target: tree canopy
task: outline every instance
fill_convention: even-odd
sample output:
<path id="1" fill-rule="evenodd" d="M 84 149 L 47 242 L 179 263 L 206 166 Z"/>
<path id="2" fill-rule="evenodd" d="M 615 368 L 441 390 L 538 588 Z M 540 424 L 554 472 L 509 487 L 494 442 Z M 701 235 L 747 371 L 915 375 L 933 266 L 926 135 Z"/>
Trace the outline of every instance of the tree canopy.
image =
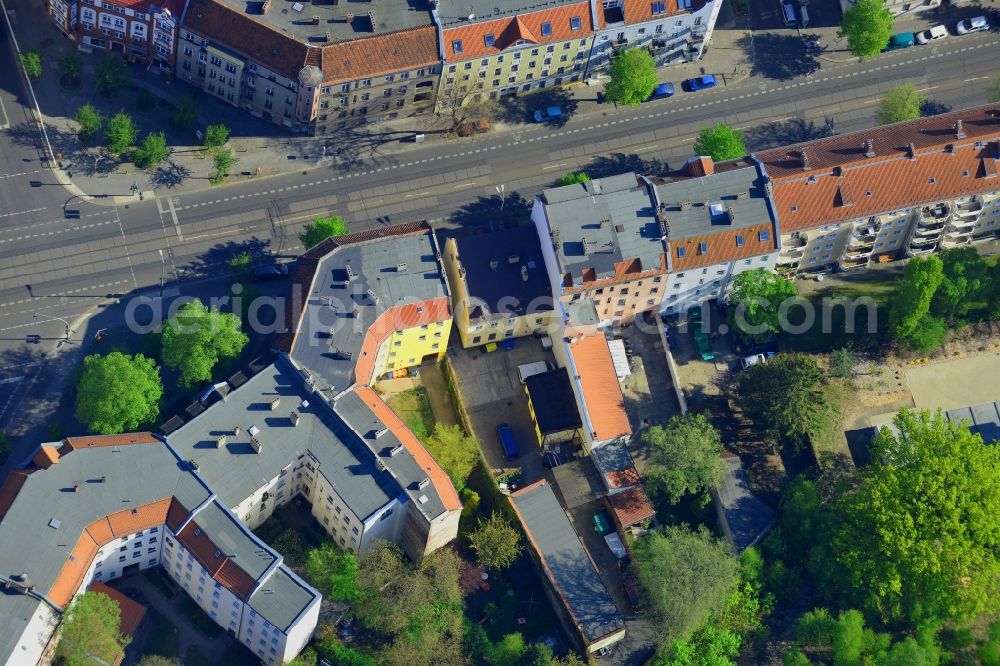
<path id="1" fill-rule="evenodd" d="M 121 57 L 112 54 L 108 54 L 100 58 L 94 65 L 95 88 L 102 94 L 112 98 L 125 84 L 125 66 Z"/>
<path id="2" fill-rule="evenodd" d="M 212 378 L 212 371 L 219 360 L 236 357 L 248 341 L 248 337 L 240 331 L 241 320 L 237 315 L 209 309 L 198 299 L 184 305 L 164 324 L 162 336 L 162 358 L 165 365 L 180 372 L 179 383 L 182 387 L 189 388 Z"/>
<path id="3" fill-rule="evenodd" d="M 1000 74 L 998 74 L 990 83 L 987 89 L 987 96 L 989 103 L 993 103 L 1000 102 Z"/>
<path id="4" fill-rule="evenodd" d="M 649 469 L 645 476 L 647 482 L 662 490 L 669 502 L 676 503 L 686 494 L 699 492 L 716 487 L 721 479 L 725 468 L 720 456 L 723 449 L 719 433 L 704 414 L 689 414 L 673 417 L 666 426 L 654 425 L 642 433 L 642 440 L 652 447 Z"/>
<path id="5" fill-rule="evenodd" d="M 715 538 L 704 528 L 695 531 L 679 526 L 666 526 L 660 530 L 647 533 L 636 541 L 634 547 L 636 573 L 651 612 L 656 622 L 658 640 L 664 647 L 675 640 L 688 640 L 697 629 L 705 624 L 711 615 L 723 613 L 729 596 L 737 587 L 739 580 L 739 563 L 727 544 Z"/>
<path id="6" fill-rule="evenodd" d="M 814 359 L 808 356 L 783 354 L 752 366 L 738 375 L 735 387 L 735 401 L 746 416 L 752 420 L 763 436 L 781 442 L 786 441 L 798 446 L 805 445 L 807 438 L 826 434 L 837 420 L 838 406 L 831 401 L 826 378 Z"/>
<path id="7" fill-rule="evenodd" d="M 915 257 L 905 267 L 902 280 L 897 288 L 890 306 L 890 325 L 897 340 L 916 351 L 926 351 L 940 344 L 946 333 L 944 322 L 930 313 L 932 300 L 943 279 L 943 262 L 940 257 L 931 255 L 925 258 Z"/>
<path id="8" fill-rule="evenodd" d="M 605 96 L 608 101 L 624 104 L 631 107 L 636 107 L 649 98 L 658 83 L 655 64 L 651 55 L 647 49 L 637 47 L 628 49 L 613 58 L 611 63 L 610 80 L 605 87 Z"/>
<path id="9" fill-rule="evenodd" d="M 78 135 L 81 140 L 86 141 L 92 140 L 102 128 L 104 123 L 104 119 L 96 108 L 89 104 L 84 104 L 77 109 L 74 118 L 78 126 Z"/>
<path id="10" fill-rule="evenodd" d="M 305 563 L 305 571 L 310 582 L 323 592 L 324 596 L 334 600 L 350 602 L 356 600 L 360 593 L 357 582 L 359 567 L 357 559 L 353 553 L 339 548 L 332 541 L 308 550 Z"/>
<path id="11" fill-rule="evenodd" d="M 82 71 L 83 62 L 78 52 L 74 50 L 70 50 L 65 52 L 58 60 L 58 69 L 61 75 L 70 81 L 77 81 Z"/>
<path id="12" fill-rule="evenodd" d="M 987 294 L 991 283 L 988 266 L 982 256 L 973 247 L 965 246 L 946 249 L 940 252 L 939 256 L 942 262 L 942 280 L 933 297 L 930 310 L 932 314 L 950 321 L 965 319 L 974 303 L 982 300 Z"/>
<path id="13" fill-rule="evenodd" d="M 879 54 L 883 48 L 887 45 L 892 32 L 893 15 L 885 8 L 883 0 L 860 0 L 843 13 L 842 26 L 837 36 L 847 38 L 850 52 L 861 59 L 871 58 Z"/>
<path id="14" fill-rule="evenodd" d="M 984 445 L 982 439 L 962 425 L 951 422 L 940 413 L 903 411 L 892 422 L 898 434 L 884 427 L 872 441 L 873 461 L 862 473 L 861 482 L 843 498 L 839 508 L 843 518 L 833 542 L 833 551 L 850 575 L 849 588 L 858 594 L 858 602 L 887 621 L 904 620 L 915 625 L 927 619 L 967 620 L 985 613 L 1000 612 L 1000 496 L 1000 449 Z"/>
<path id="15" fill-rule="evenodd" d="M 120 111 L 109 119 L 105 133 L 107 140 L 107 147 L 109 152 L 113 155 L 119 155 L 126 152 L 134 143 L 138 132 L 138 128 L 132 117 L 122 111 Z"/>
<path id="16" fill-rule="evenodd" d="M 716 162 L 743 157 L 747 153 L 744 141 L 744 133 L 723 123 L 716 123 L 714 127 L 705 127 L 700 130 L 694 145 L 694 154 L 701 156 L 709 156 Z"/>
<path id="17" fill-rule="evenodd" d="M 487 520 L 480 518 L 476 530 L 469 535 L 470 546 L 476 554 L 477 560 L 484 566 L 497 569 L 503 569 L 512 565 L 522 550 L 521 538 L 518 530 L 512 526 L 500 512 L 494 511 Z"/>
<path id="18" fill-rule="evenodd" d="M 578 172 L 570 172 L 560 177 L 557 181 L 557 186 L 563 186 L 583 183 L 589 181 L 591 177 L 585 172 L 582 171 Z"/>
<path id="19" fill-rule="evenodd" d="M 741 272 L 734 278 L 728 298 L 734 309 L 729 317 L 730 323 L 742 336 L 754 339 L 766 337 L 778 332 L 780 324 L 779 313 L 782 303 L 796 296 L 796 290 L 793 282 L 769 270 L 758 268 Z"/>
<path id="20" fill-rule="evenodd" d="M 479 442 L 474 436 L 467 435 L 461 425 L 436 423 L 433 432 L 424 443 L 428 451 L 449 476 L 456 488 L 460 490 L 464 487 L 479 457 Z"/>
<path id="21" fill-rule="evenodd" d="M 20 56 L 20 60 L 26 74 L 33 79 L 37 79 L 41 77 L 42 73 L 42 63 L 40 51 L 36 49 L 31 49 L 23 52 Z"/>
<path id="22" fill-rule="evenodd" d="M 229 128 L 224 123 L 216 123 L 208 126 L 204 134 L 203 146 L 207 149 L 223 146 L 229 140 L 230 132 Z"/>
<path id="23" fill-rule="evenodd" d="M 153 360 L 140 355 L 131 356 L 115 351 L 104 356 L 92 355 L 85 357 L 82 372 L 76 390 L 76 417 L 93 431 L 102 434 L 114 434 L 138 429 L 142 425 L 154 422 L 159 414 L 159 404 L 163 391 L 158 368 Z"/>
<path id="24" fill-rule="evenodd" d="M 311 248 L 328 238 L 343 235 L 347 233 L 347 228 L 346 223 L 340 216 L 329 216 L 314 219 L 311 224 L 306 224 L 299 236 L 300 241 L 305 249 Z"/>
<path id="25" fill-rule="evenodd" d="M 129 644 L 130 639 L 120 633 L 120 608 L 117 602 L 104 593 L 87 591 L 75 598 L 64 612 L 60 630 L 60 639 L 55 653 L 70 666 L 82 666 L 93 663 L 92 656 L 111 661 Z"/>
<path id="26" fill-rule="evenodd" d="M 171 151 L 166 142 L 166 138 L 163 132 L 152 132 L 147 134 L 141 145 L 133 152 L 133 162 L 140 168 L 146 169 L 152 167 L 166 159 L 170 156 Z"/>
<path id="27" fill-rule="evenodd" d="M 881 125 L 901 122 L 921 118 L 921 107 L 925 100 L 923 96 L 912 83 L 904 83 L 892 88 L 885 93 L 876 112 L 876 120 Z"/>
<path id="28" fill-rule="evenodd" d="M 215 170 L 215 174 L 211 179 L 214 184 L 222 181 L 228 173 L 229 169 L 236 164 L 239 160 L 235 158 L 230 148 L 224 146 L 220 146 L 213 149 L 213 166 Z"/>
<path id="29" fill-rule="evenodd" d="M 177 100 L 173 108 L 169 121 L 170 126 L 176 130 L 183 130 L 191 128 L 195 123 L 199 114 L 199 107 L 194 97 L 188 93 L 183 93 Z"/>

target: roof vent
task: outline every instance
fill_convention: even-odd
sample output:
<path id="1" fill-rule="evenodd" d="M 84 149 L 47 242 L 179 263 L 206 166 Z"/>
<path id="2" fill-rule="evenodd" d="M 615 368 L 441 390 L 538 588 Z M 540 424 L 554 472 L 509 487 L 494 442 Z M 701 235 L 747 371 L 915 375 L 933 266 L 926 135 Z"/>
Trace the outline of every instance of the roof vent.
<path id="1" fill-rule="evenodd" d="M 252 437 L 255 437 L 258 433 L 259 435 L 260 430 L 256 425 L 252 425 L 248 430 L 248 434 Z"/>
<path id="2" fill-rule="evenodd" d="M 297 411 L 292 411 L 289 418 L 293 427 L 297 426 L 300 420 L 300 416 Z"/>
<path id="3" fill-rule="evenodd" d="M 400 453 L 404 450 L 404 448 L 402 444 L 401 444 L 394 447 L 390 450 L 390 456 L 395 456 Z"/>
<path id="4" fill-rule="evenodd" d="M 864 148 L 865 146 L 865 156 L 870 158 L 876 155 L 874 148 L 873 141 L 871 138 L 865 140 Z"/>
<path id="5" fill-rule="evenodd" d="M 518 255 L 514 254 L 508 256 L 508 264 L 516 264 L 520 262 L 520 259 Z"/>
<path id="6" fill-rule="evenodd" d="M 963 128 L 962 120 L 958 119 L 955 124 L 954 128 L 955 132 L 955 136 L 959 139 L 966 138 L 966 133 L 964 133 Z"/>
<path id="7" fill-rule="evenodd" d="M 275 397 L 270 403 L 270 407 L 271 411 L 273 411 L 277 410 L 280 404 L 280 397 Z"/>
<path id="8" fill-rule="evenodd" d="M 296 12 L 302 12 L 304 8 L 303 4 L 299 2 L 295 2 L 292 6 L 292 10 Z"/>
<path id="9" fill-rule="evenodd" d="M 396 268 L 397 272 L 403 272 L 407 270 L 407 263 L 403 262 L 397 264 Z"/>
<path id="10" fill-rule="evenodd" d="M 811 168 L 809 161 L 807 152 L 805 150 L 801 150 L 799 155 L 803 170 L 806 171 L 810 170 Z"/>
<path id="11" fill-rule="evenodd" d="M 418 488 L 422 490 L 423 489 L 427 487 L 430 483 L 430 479 L 426 477 L 425 478 L 421 480 L 418 484 Z"/>
<path id="12" fill-rule="evenodd" d="M 421 495 L 418 499 L 419 503 L 424 504 L 426 504 L 429 500 L 429 498 L 425 495 Z"/>
<path id="13" fill-rule="evenodd" d="M 219 448 L 225 445 L 227 441 L 227 435 L 221 434 L 216 438 L 215 443 L 216 448 Z"/>
<path id="14" fill-rule="evenodd" d="M 262 443 L 255 437 L 251 437 L 250 442 L 251 447 L 257 455 L 262 452 Z"/>

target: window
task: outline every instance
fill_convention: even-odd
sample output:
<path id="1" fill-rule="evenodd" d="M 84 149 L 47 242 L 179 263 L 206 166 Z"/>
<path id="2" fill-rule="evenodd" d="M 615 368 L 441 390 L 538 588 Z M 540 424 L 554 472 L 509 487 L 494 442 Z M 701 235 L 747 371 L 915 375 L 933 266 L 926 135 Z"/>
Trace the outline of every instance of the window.
<path id="1" fill-rule="evenodd" d="M 767 230 L 763 230 L 759 232 L 759 239 L 762 243 L 763 242 L 769 241 L 770 237 L 770 232 Z"/>
<path id="2" fill-rule="evenodd" d="M 484 36 L 484 42 L 486 47 L 493 47 L 495 44 L 495 36 L 493 33 L 489 33 Z"/>
<path id="3" fill-rule="evenodd" d="M 453 40 L 452 45 L 453 50 L 455 54 L 462 54 L 463 50 L 462 40 Z"/>
<path id="4" fill-rule="evenodd" d="M 581 19 L 578 15 L 570 18 L 570 23 L 571 31 L 577 31 L 581 29 Z M 568 43 L 566 46 L 568 47 Z"/>
<path id="5" fill-rule="evenodd" d="M 744 245 L 744 236 L 741 234 L 737 234 L 736 237 L 736 243 L 737 247 L 743 247 Z"/>
<path id="6" fill-rule="evenodd" d="M 708 251 L 708 244 L 705 242 L 701 242 L 699 243 L 698 252 L 701 256 L 702 255 L 706 254 Z"/>
<path id="7" fill-rule="evenodd" d="M 547 37 L 551 36 L 552 32 L 552 27 L 550 22 L 543 22 L 541 25 L 541 34 L 543 37 Z"/>
<path id="8" fill-rule="evenodd" d="M 682 246 L 678 246 L 677 249 L 677 257 L 680 258 L 684 258 L 686 255 L 686 248 Z"/>
<path id="9" fill-rule="evenodd" d="M 651 5 L 652 14 L 657 15 L 666 14 L 666 2 L 659 1 L 657 2 L 652 2 Z"/>

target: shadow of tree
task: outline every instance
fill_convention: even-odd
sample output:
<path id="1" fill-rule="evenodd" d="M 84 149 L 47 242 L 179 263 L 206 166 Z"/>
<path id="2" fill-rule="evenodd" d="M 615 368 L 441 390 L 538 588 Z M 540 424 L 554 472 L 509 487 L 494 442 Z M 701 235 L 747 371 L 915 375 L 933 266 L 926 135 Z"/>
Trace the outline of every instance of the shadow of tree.
<path id="1" fill-rule="evenodd" d="M 921 105 L 920 110 L 921 116 L 925 117 L 937 115 L 949 112 L 952 110 L 952 106 L 936 100 L 929 99 L 925 99 Z"/>
<path id="2" fill-rule="evenodd" d="M 750 128 L 744 131 L 744 141 L 748 152 L 751 152 L 778 147 L 830 136 L 833 134 L 833 120 L 829 117 L 824 124 L 818 125 L 812 121 L 796 118 L 787 121 L 767 123 L 763 125 Z"/>
<path id="3" fill-rule="evenodd" d="M 514 96 L 508 96 L 500 101 L 496 119 L 509 123 L 534 123 L 533 114 L 536 110 L 544 110 L 551 106 L 559 106 L 562 111 L 562 115 L 550 124 L 557 127 L 563 126 L 575 113 L 578 107 L 578 102 L 567 89 L 560 87 L 538 90 L 528 95 Z"/>
<path id="4" fill-rule="evenodd" d="M 191 170 L 187 167 L 177 163 L 171 159 L 159 166 L 149 174 L 149 183 L 155 187 L 163 187 L 171 189 L 179 185 L 187 178 L 191 175 Z"/>
<path id="5" fill-rule="evenodd" d="M 248 239 L 239 241 L 228 241 L 216 244 L 194 259 L 187 264 L 178 268 L 178 272 L 185 278 L 198 277 L 217 277 L 229 271 L 228 261 L 237 254 L 246 253 L 250 256 L 252 265 L 258 263 L 261 257 L 271 253 L 271 240 L 253 237 Z"/>
<path id="6" fill-rule="evenodd" d="M 377 166 L 390 166 L 398 163 L 398 156 L 382 153 L 382 148 L 388 144 L 397 143 L 401 138 L 413 136 L 413 131 L 379 131 L 366 124 L 363 119 L 348 119 L 346 125 L 325 136 L 313 137 L 293 137 L 287 143 L 289 160 L 303 159 L 303 167 L 327 164 L 334 170 L 345 172 L 357 169 L 363 162 Z"/>
<path id="7" fill-rule="evenodd" d="M 519 226 L 526 223 L 530 218 L 532 202 L 524 198 L 520 193 L 515 191 L 506 196 L 501 207 L 501 200 L 500 196 L 486 197 L 479 197 L 474 201 L 465 205 L 451 216 L 451 221 L 463 229 L 478 229 L 487 228 L 491 231 Z"/>
<path id="8" fill-rule="evenodd" d="M 742 37 L 735 43 L 747 52 L 758 54 L 751 66 L 751 73 L 777 80 L 787 80 L 797 77 L 811 74 L 821 68 L 817 57 L 822 51 L 818 49 L 807 49 L 807 42 L 818 42 L 820 35 L 814 34 L 788 35 L 764 32 Z"/>
<path id="9" fill-rule="evenodd" d="M 655 158 L 645 159 L 635 154 L 615 153 L 608 155 L 598 155 L 578 170 L 585 172 L 591 179 L 611 176 L 629 172 L 651 176 L 665 176 L 669 171 L 669 166 L 667 162 Z"/>

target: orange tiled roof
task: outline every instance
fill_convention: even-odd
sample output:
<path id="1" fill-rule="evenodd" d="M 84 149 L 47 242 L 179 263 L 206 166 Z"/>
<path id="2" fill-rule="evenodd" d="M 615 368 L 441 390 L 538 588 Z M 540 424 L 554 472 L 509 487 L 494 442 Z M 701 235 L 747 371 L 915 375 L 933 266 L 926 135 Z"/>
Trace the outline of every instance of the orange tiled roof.
<path id="1" fill-rule="evenodd" d="M 375 414 L 400 441 L 431 480 L 446 510 L 454 510 L 462 508 L 458 495 L 449 477 L 429 453 L 419 440 L 405 424 L 374 391 L 366 386 L 360 386 L 355 389 L 359 397 L 372 409 Z"/>
<path id="2" fill-rule="evenodd" d="M 322 56 L 322 66 L 325 83 L 333 83 L 435 65 L 439 62 L 436 28 L 431 25 L 423 27 L 344 42 L 323 47 Z"/>
<path id="3" fill-rule="evenodd" d="M 632 433 L 625 409 L 623 398 L 607 341 L 602 333 L 576 340 L 570 344 L 570 350 L 583 395 L 594 439 L 600 441 L 611 439 Z"/>
<path id="4" fill-rule="evenodd" d="M 243 600 L 248 600 L 256 582 L 254 578 L 245 572 L 227 557 L 223 555 L 218 547 L 192 519 L 177 536 L 178 540 L 184 545 L 199 562 L 212 578 L 224 586 Z"/>
<path id="5" fill-rule="evenodd" d="M 434 299 L 392 307 L 383 312 L 366 332 L 355 369 L 355 380 L 363 384 L 373 384 L 374 362 L 378 354 L 378 350 L 382 343 L 394 332 L 434 322 L 451 319 L 450 301 L 448 296 L 442 296 Z"/>
<path id="6" fill-rule="evenodd" d="M 668 240 L 667 246 L 670 253 L 672 272 L 683 271 L 710 265 L 736 261 L 766 254 L 777 251 L 776 234 L 772 224 L 768 222 L 741 228 L 715 232 L 683 239 Z M 700 243 L 705 243 L 708 250 L 703 254 L 699 254 Z M 685 257 L 678 257 L 678 247 L 685 247 Z M 742 247 L 737 244 L 737 235 L 744 238 Z M 767 240 L 761 240 L 761 232 L 767 232 Z"/>
<path id="7" fill-rule="evenodd" d="M 608 473 L 609 484 L 614 488 L 627 488 L 639 484 L 641 480 L 637 471 L 633 466 L 627 469 L 618 471 L 612 471 Z"/>
<path id="8" fill-rule="evenodd" d="M 60 455 L 58 450 L 54 445 L 47 444 L 40 447 L 31 460 L 35 466 L 41 469 L 45 469 L 59 462 Z"/>
<path id="9" fill-rule="evenodd" d="M 99 581 L 93 581 L 89 587 L 89 591 L 103 593 L 110 597 L 118 603 L 121 611 L 119 623 L 119 631 L 126 636 L 133 636 L 141 623 L 146 613 L 146 608 L 117 590 L 106 585 Z"/>
<path id="10" fill-rule="evenodd" d="M 176 534 L 191 512 L 186 508 L 175 498 L 173 498 L 168 509 L 165 521 L 165 524 Z"/>
<path id="11" fill-rule="evenodd" d="M 782 233 L 813 228 L 826 224 L 929 203 L 965 195 L 1000 189 L 997 168 L 1000 163 L 1000 105 L 990 105 L 761 152 L 757 155 L 770 179 Z M 959 138 L 956 125 L 959 120 L 963 136 Z"/>
<path id="12" fill-rule="evenodd" d="M 160 441 L 149 432 L 135 432 L 115 435 L 94 435 L 65 438 L 64 443 L 72 449 L 76 449 L 87 448 L 97 446 L 121 446 L 133 444 L 154 444 Z"/>
<path id="13" fill-rule="evenodd" d="M 546 44 L 587 37 L 593 34 L 589 2 L 579 2 L 533 12 L 528 12 L 512 17 L 461 25 L 444 29 L 445 61 L 454 62 L 498 54 L 521 40 L 534 44 Z M 580 18 L 580 30 L 572 31 L 570 22 L 571 18 Z M 485 35 L 494 35 L 494 46 L 486 46 Z M 551 27 L 549 36 L 543 35 L 542 23 L 548 23 Z M 462 41 L 462 53 L 455 53 L 455 41 Z"/>
<path id="14" fill-rule="evenodd" d="M 651 519 L 656 515 L 654 510 L 641 486 L 634 486 L 625 490 L 608 496 L 608 501 L 619 523 L 625 528 L 643 521 Z"/>

